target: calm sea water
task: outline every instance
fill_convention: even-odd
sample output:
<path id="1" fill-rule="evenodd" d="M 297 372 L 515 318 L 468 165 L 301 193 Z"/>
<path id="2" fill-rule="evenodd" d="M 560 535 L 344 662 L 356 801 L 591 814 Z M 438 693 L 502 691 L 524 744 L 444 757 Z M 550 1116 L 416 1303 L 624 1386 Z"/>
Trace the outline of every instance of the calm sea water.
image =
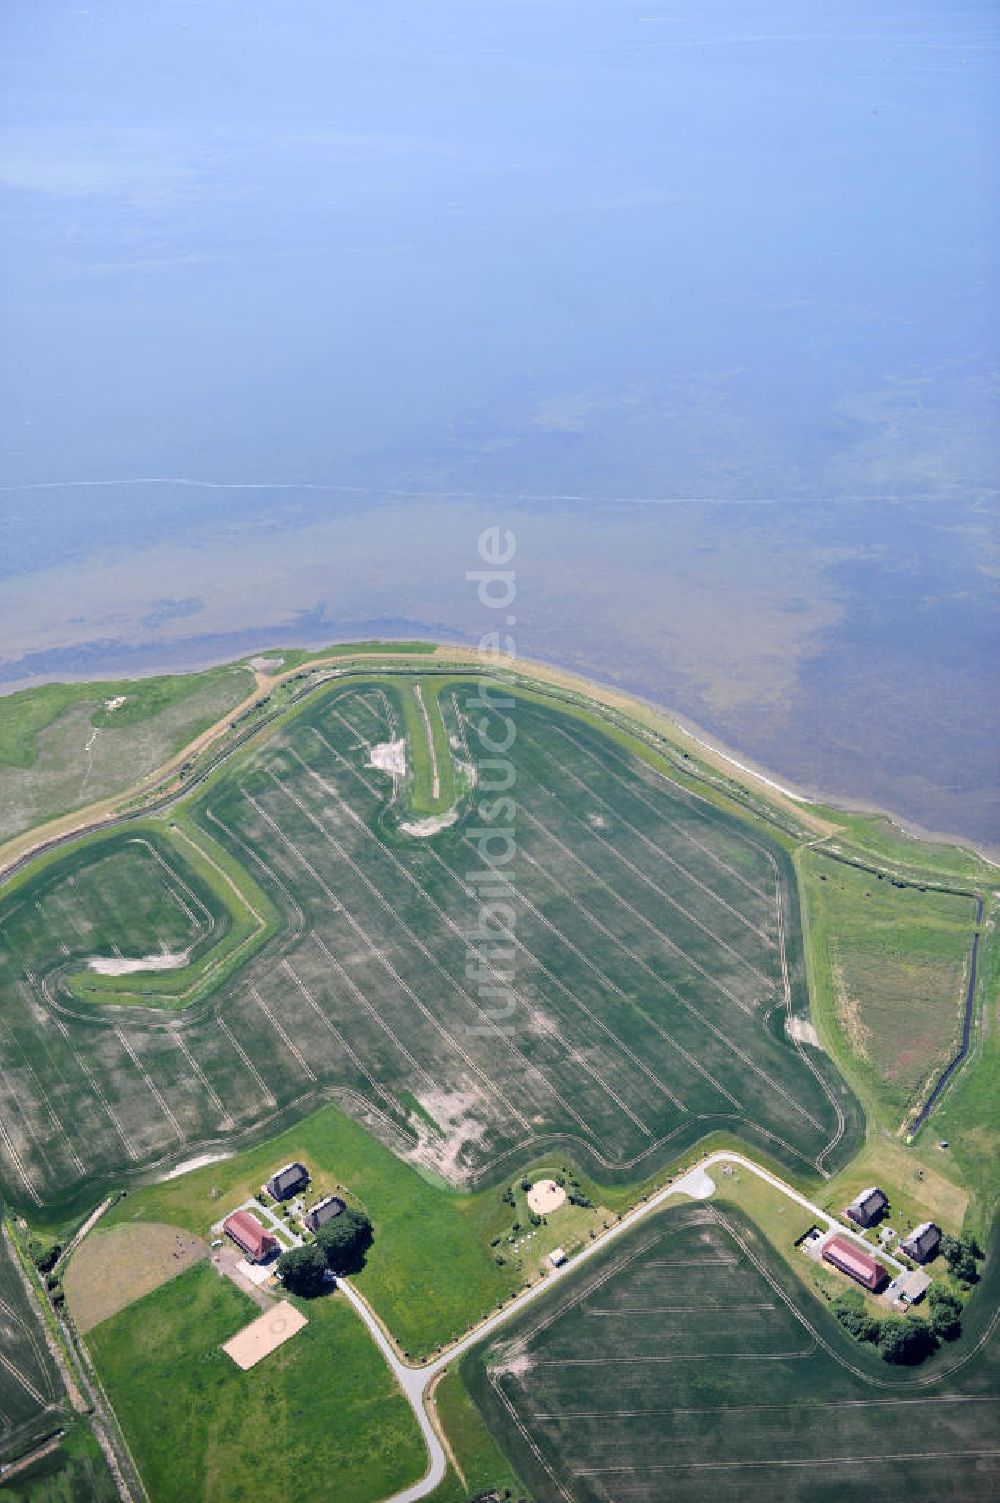
<path id="1" fill-rule="evenodd" d="M 277 6 L 113 1 L 95 8 L 10 0 L 0 21 L 3 115 L 0 149 L 0 405 L 5 415 L 0 524 L 0 680 L 9 686 L 45 677 L 193 664 L 262 644 L 394 631 L 468 638 L 484 626 L 467 578 L 481 526 L 497 523 L 517 532 L 519 649 L 622 684 L 675 709 L 798 786 L 882 805 L 923 826 L 1000 848 L 997 471 L 999 14 L 991 0 L 945 6 L 910 0 L 671 0 L 531 0 Z"/>

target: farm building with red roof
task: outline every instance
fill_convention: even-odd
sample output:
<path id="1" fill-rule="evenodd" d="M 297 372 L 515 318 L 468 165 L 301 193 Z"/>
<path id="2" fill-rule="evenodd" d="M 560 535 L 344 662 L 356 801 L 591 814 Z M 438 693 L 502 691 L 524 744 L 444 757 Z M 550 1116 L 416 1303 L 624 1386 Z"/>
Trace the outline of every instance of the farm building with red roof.
<path id="1" fill-rule="evenodd" d="M 887 1280 L 887 1273 L 881 1264 L 843 1236 L 835 1235 L 827 1240 L 822 1249 L 822 1257 L 834 1267 L 851 1277 L 868 1290 L 876 1293 Z"/>
<path id="2" fill-rule="evenodd" d="M 247 1211 L 239 1210 L 229 1216 L 223 1224 L 223 1230 L 241 1249 L 250 1261 L 258 1263 L 263 1262 L 274 1253 L 280 1250 L 280 1244 L 274 1234 L 266 1230 L 257 1218 Z"/>

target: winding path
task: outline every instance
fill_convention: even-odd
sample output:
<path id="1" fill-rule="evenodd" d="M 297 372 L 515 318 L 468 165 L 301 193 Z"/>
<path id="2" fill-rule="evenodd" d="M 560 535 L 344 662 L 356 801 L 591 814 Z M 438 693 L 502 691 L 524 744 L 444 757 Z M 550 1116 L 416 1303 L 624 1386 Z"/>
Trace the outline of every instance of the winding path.
<path id="1" fill-rule="evenodd" d="M 693 1199 L 707 1199 L 717 1190 L 708 1170 L 724 1162 L 748 1170 L 812 1215 L 819 1222 L 871 1250 L 871 1246 L 862 1235 L 823 1210 L 777 1176 L 738 1153 L 722 1149 L 705 1157 L 684 1175 L 640 1203 L 560 1268 L 553 1268 L 549 1274 L 470 1331 L 425 1365 L 413 1366 L 403 1362 L 367 1302 L 346 1279 L 338 1279 L 338 1286 L 364 1321 L 413 1410 L 428 1449 L 430 1465 L 422 1479 L 393 1495 L 385 1503 L 417 1503 L 432 1493 L 445 1476 L 448 1461 L 428 1408 L 428 1389 L 442 1371 L 548 1291 L 561 1279 L 572 1277 L 585 1262 L 665 1204 L 672 1196 L 685 1195 Z M 880 1257 L 899 1271 L 906 1271 L 902 1262 L 879 1250 Z"/>

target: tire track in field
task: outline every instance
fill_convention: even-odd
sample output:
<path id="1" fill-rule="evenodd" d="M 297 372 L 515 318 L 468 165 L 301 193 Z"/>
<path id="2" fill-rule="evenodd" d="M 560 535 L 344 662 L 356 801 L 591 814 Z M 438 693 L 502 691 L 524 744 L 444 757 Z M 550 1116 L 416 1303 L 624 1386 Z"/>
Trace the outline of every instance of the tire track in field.
<path id="1" fill-rule="evenodd" d="M 595 829 L 583 821 L 553 789 L 548 789 L 550 794 L 573 823 L 607 850 L 641 882 L 698 928 L 714 943 L 729 953 L 737 963 L 748 969 L 770 993 L 776 990 L 776 980 L 766 975 L 751 961 L 721 936 L 717 934 Z M 566 767 L 560 767 L 546 751 L 528 735 L 525 740 L 536 746 L 558 771 L 578 784 L 587 795 L 608 810 L 615 820 L 640 841 L 650 846 L 659 859 L 678 865 L 665 851 L 655 845 L 612 806 Z M 705 893 L 713 897 L 735 917 L 753 931 L 770 950 L 774 948 L 773 941 L 723 898 L 696 878 L 692 878 Z M 662 931 L 657 930 L 663 940 L 678 952 L 690 964 L 746 1011 L 748 1007 Z"/>
<path id="2" fill-rule="evenodd" d="M 614 819 L 660 860 L 677 869 L 686 879 L 723 908 L 735 919 L 759 938 L 766 948 L 774 949 L 774 941 L 770 936 L 716 890 L 704 882 L 666 850 L 628 820 L 621 810 L 604 798 L 565 764 L 558 763 L 549 751 L 530 735 L 525 734 L 524 738 L 540 752 L 562 775 L 570 778 L 588 796 L 608 811 Z M 714 941 L 728 950 L 770 987 L 774 986 L 773 978 L 765 977 L 756 966 L 725 940 L 715 933 L 684 905 L 667 893 L 657 887 L 661 895 L 701 929 Z M 628 785 L 613 772 L 611 778 L 628 790 Z M 598 833 L 585 825 L 569 810 L 572 817 L 593 835 Z"/>
<path id="3" fill-rule="evenodd" d="M 826 1131 L 822 1124 L 738 1045 L 705 1017 L 701 1011 L 668 982 L 658 977 L 661 984 L 732 1052 L 774 1091 L 807 1120 L 821 1133 Z M 547 835 L 562 851 L 585 870 L 600 887 L 607 891 L 641 920 L 643 916 L 633 909 L 627 900 L 622 899 L 581 859 L 526 811 L 522 811 L 529 823 L 537 823 L 543 834 Z M 532 860 L 525 853 L 523 859 Z"/>
<path id="4" fill-rule="evenodd" d="M 455 979 L 417 936 L 389 901 L 360 869 L 317 817 L 309 811 L 295 795 L 275 780 L 279 787 L 320 831 L 369 890 L 383 909 L 395 918 L 416 948 L 444 977 L 450 986 L 460 993 L 518 1061 L 521 1068 L 542 1083 L 546 1090 L 589 1136 L 592 1130 L 537 1065 L 526 1057 L 478 1004 L 461 983 Z M 406 867 L 355 812 L 338 791 L 301 759 L 297 758 L 303 769 L 339 806 L 355 826 L 387 856 L 394 867 L 435 911 L 443 923 L 467 946 L 467 936 L 412 875 Z M 532 1134 L 532 1126 L 516 1108 L 511 1108 L 512 1113 L 527 1133 Z M 485 967 L 500 985 L 506 986 L 502 973 L 485 962 Z M 335 749 L 333 754 L 349 772 L 355 771 Z M 491 1090 L 500 1093 L 494 1084 Z"/>
<path id="5" fill-rule="evenodd" d="M 515 948 L 536 967 L 617 1046 L 631 1063 L 651 1080 L 681 1112 L 687 1112 L 687 1106 L 626 1043 L 615 1033 L 613 1029 L 554 974 L 506 924 L 499 924 L 499 928 Z M 568 949 L 593 970 L 599 980 L 626 1003 L 630 1001 L 620 987 L 609 978 L 566 936 L 536 906 L 506 875 L 497 870 L 496 874 L 503 882 L 506 890 L 517 900 Z M 428 852 L 439 866 L 460 886 L 466 896 L 476 900 L 476 894 L 461 877 L 432 847 Z M 467 837 L 463 837 L 466 844 L 471 845 Z"/>
<path id="6" fill-rule="evenodd" d="M 698 839 L 684 826 L 671 819 L 664 810 L 638 791 L 634 782 L 635 767 L 608 746 L 608 758 L 633 775 L 631 781 L 615 773 L 609 774 L 614 781 L 665 824 L 701 851 L 736 880 L 767 903 L 767 893 L 717 853 Z M 690 803 L 702 804 L 706 818 L 716 817 L 711 822 L 718 824 L 719 810 L 710 801 L 688 789 L 666 773 L 657 768 L 648 768 L 654 775 L 661 778 Z M 608 775 L 606 764 L 591 750 L 561 727 L 552 727 L 556 732 L 597 765 L 604 775 Z M 761 854 L 764 849 L 741 832 L 727 827 L 725 834 Z M 644 761 L 641 766 L 650 767 Z"/>
<path id="7" fill-rule="evenodd" d="M 357 828 L 370 838 L 389 859 L 395 868 L 434 910 L 445 925 L 467 946 L 467 936 L 447 913 L 417 880 L 395 854 L 354 811 L 336 788 L 329 784 L 301 758 L 293 753 L 304 771 L 335 799 Z M 651 1138 L 653 1134 L 592 1065 L 566 1039 L 560 1039 L 568 1058 L 598 1085 L 645 1136 Z M 502 1038 L 521 1060 L 525 1068 L 540 1076 L 553 1096 L 586 1132 L 591 1130 L 538 1067 L 512 1045 L 507 1035 L 501 1033 Z M 482 961 L 483 968 L 523 1006 L 528 1009 L 527 1001 L 519 990 L 509 984 L 503 973 L 486 961 Z M 458 990 L 471 1001 L 468 993 L 434 957 L 434 963 Z M 325 742 L 347 772 L 355 772 L 348 761 Z M 401 917 L 400 922 L 423 953 L 428 953 Z M 385 907 L 388 901 L 382 894 L 377 894 Z M 524 1121 L 525 1130 L 530 1132 L 530 1124 Z"/>
<path id="8" fill-rule="evenodd" d="M 453 1037 L 435 1015 L 420 999 L 387 958 L 381 952 L 361 925 L 341 901 L 339 910 L 361 942 L 385 969 L 403 994 L 407 996 L 425 1018 L 439 1033 L 454 1053 L 463 1060 L 488 1093 L 496 1097 L 510 1114 L 530 1134 L 531 1126 L 519 1111 L 510 1104 L 499 1089 Z M 340 845 L 272 773 L 268 773 L 275 787 L 319 827 L 326 840 L 334 846 L 340 856 L 374 893 L 378 891 L 349 860 Z M 261 817 L 300 859 L 304 859 L 295 844 L 255 799 L 244 790 L 244 795 L 253 805 Z M 385 900 L 379 895 L 382 905 L 386 906 Z"/>

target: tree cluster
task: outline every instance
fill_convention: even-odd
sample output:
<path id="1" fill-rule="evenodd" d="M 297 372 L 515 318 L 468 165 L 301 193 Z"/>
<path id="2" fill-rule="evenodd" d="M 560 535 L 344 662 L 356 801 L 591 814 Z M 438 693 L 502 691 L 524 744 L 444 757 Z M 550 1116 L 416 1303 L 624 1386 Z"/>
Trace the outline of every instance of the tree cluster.
<path id="1" fill-rule="evenodd" d="M 362 1212 L 349 1208 L 319 1229 L 315 1241 L 282 1253 L 277 1266 L 282 1282 L 289 1291 L 304 1298 L 313 1298 L 326 1289 L 328 1273 L 345 1275 L 358 1272 L 364 1265 L 367 1253 L 373 1241 L 373 1229 L 369 1218 Z"/>
<path id="2" fill-rule="evenodd" d="M 977 1260 L 983 1257 L 982 1251 L 974 1238 L 966 1239 L 945 1234 L 941 1239 L 940 1252 L 945 1258 L 951 1271 L 961 1284 L 967 1287 L 978 1281 Z"/>
<path id="3" fill-rule="evenodd" d="M 859 1292 L 849 1291 L 837 1296 L 832 1302 L 831 1309 L 840 1324 L 856 1341 L 873 1345 L 885 1361 L 897 1365 L 917 1365 L 935 1350 L 939 1339 L 952 1339 L 960 1333 L 961 1303 L 950 1293 L 932 1288 L 929 1300 L 933 1314 L 929 1322 L 892 1316 L 878 1318 L 869 1313 Z"/>

